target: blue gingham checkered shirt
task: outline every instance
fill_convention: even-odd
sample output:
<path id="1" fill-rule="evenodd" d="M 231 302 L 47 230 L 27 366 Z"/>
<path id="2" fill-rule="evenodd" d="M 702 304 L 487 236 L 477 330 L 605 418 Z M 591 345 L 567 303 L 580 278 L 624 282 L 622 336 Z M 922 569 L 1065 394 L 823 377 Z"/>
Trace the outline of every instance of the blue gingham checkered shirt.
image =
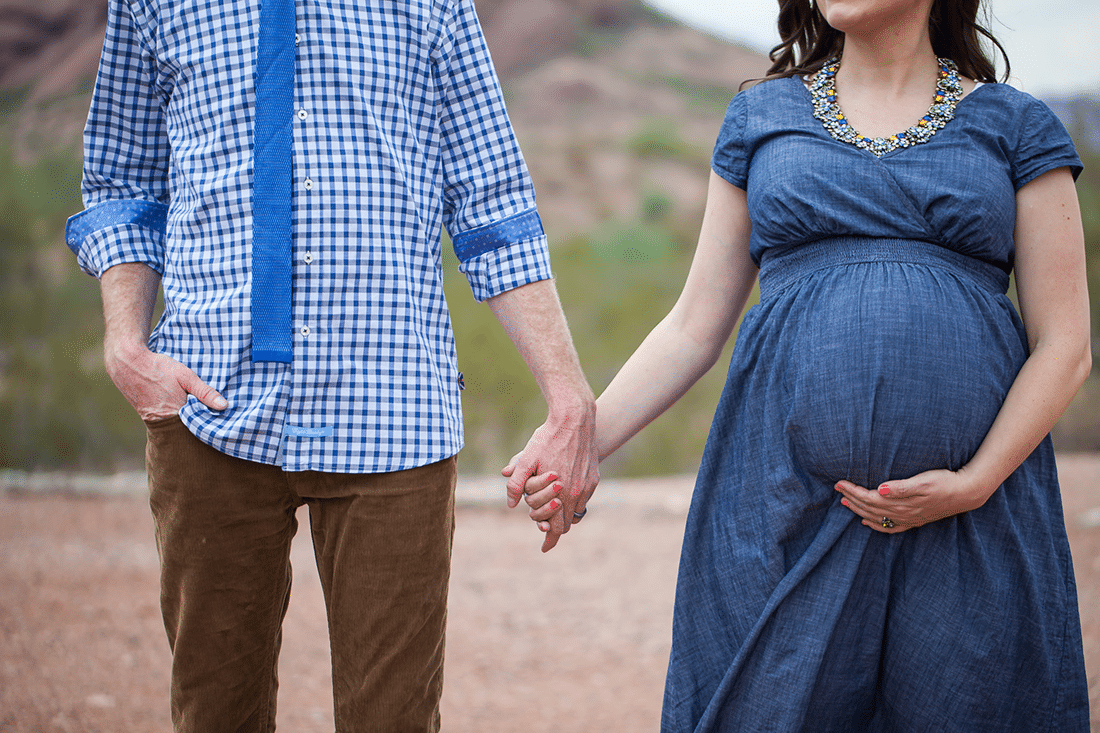
<path id="1" fill-rule="evenodd" d="M 250 314 L 254 75 L 260 0 L 112 0 L 102 60 L 85 134 L 84 212 L 71 218 L 66 237 L 83 270 L 96 276 L 118 263 L 146 263 L 162 275 L 166 309 L 150 340 L 151 349 L 184 363 L 229 399 L 229 409 L 215 413 L 190 397 L 180 416 L 201 440 L 230 455 L 298 471 L 383 472 L 419 466 L 454 455 L 462 446 L 460 375 L 442 286 L 441 231 L 446 228 L 477 300 L 550 276 L 548 252 L 527 170 L 512 131 L 471 0 L 297 0 L 292 206 L 294 351 L 292 364 L 252 363 Z"/>

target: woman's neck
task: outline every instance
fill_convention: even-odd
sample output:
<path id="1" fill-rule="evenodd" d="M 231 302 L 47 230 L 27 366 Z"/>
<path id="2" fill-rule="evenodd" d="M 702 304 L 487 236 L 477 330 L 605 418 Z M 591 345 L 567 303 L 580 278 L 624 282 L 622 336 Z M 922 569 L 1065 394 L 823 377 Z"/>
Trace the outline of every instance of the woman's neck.
<path id="1" fill-rule="evenodd" d="M 838 89 L 856 87 L 869 91 L 885 100 L 901 98 L 915 90 L 921 90 L 921 94 L 926 94 L 931 80 L 935 80 L 938 73 L 939 65 L 926 32 L 909 38 L 895 35 L 885 41 L 881 37 L 870 39 L 850 35 L 846 36 L 840 71 L 837 75 Z"/>

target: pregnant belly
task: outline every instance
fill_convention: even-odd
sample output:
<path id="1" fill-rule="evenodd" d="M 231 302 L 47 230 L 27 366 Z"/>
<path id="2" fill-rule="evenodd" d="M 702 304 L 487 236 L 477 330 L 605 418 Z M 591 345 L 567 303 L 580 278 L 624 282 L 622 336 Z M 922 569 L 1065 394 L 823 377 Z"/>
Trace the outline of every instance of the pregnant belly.
<path id="1" fill-rule="evenodd" d="M 783 293 L 768 309 L 766 320 L 779 331 L 776 369 L 782 369 L 782 390 L 788 399 L 785 430 L 798 466 L 827 483 L 844 478 L 869 487 L 891 478 L 904 478 L 932 468 L 958 469 L 968 461 L 988 431 L 1026 354 L 1010 302 L 1003 296 L 975 287 L 946 269 L 891 261 L 843 265 L 814 273 Z"/>

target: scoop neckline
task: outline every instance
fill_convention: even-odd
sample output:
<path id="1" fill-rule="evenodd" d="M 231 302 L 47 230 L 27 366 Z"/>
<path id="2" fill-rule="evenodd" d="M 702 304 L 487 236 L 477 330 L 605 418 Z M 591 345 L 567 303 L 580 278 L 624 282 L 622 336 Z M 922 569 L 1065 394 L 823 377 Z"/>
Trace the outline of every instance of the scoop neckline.
<path id="1" fill-rule="evenodd" d="M 819 120 L 813 116 L 814 105 L 812 93 L 808 87 L 804 77 L 795 75 L 788 78 L 794 82 L 801 90 L 811 119 L 824 136 L 836 144 L 864 153 L 877 160 L 882 160 L 893 157 L 907 150 L 922 147 L 921 145 L 912 145 L 908 147 L 899 147 L 881 156 L 877 156 L 872 152 L 834 138 Z M 955 115 L 957 118 L 959 109 L 969 99 L 983 88 L 999 86 L 997 84 L 978 82 L 975 87 L 963 96 L 955 105 Z M 941 134 L 955 127 L 950 123 L 956 121 L 953 119 L 937 133 Z"/>

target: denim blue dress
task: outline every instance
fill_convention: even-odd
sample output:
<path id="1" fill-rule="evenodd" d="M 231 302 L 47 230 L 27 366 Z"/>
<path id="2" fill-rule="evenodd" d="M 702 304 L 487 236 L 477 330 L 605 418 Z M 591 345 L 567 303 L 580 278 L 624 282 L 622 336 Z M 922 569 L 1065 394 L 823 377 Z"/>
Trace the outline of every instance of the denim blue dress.
<path id="1" fill-rule="evenodd" d="M 1079 174 L 1081 163 L 1064 128 L 1044 104 L 1004 84 L 981 85 L 958 103 L 955 116 L 927 142 L 881 156 L 833 139 L 814 116 L 809 91 L 798 78 L 763 82 L 733 98 L 711 161 L 716 173 L 747 193 L 752 226 L 751 255 L 760 267 L 760 301 L 743 320 L 693 496 L 679 572 L 672 647 L 662 719 L 665 732 L 732 732 L 1088 732 L 1088 699 L 1076 590 L 1049 436 L 981 508 L 892 536 L 874 532 L 841 503 L 833 484 L 842 478 L 869 487 L 931 469 L 963 467 L 984 438 L 1029 350 L 1023 326 L 1005 292 L 1014 260 L 1015 191 L 1039 175 L 1060 166 Z"/>

